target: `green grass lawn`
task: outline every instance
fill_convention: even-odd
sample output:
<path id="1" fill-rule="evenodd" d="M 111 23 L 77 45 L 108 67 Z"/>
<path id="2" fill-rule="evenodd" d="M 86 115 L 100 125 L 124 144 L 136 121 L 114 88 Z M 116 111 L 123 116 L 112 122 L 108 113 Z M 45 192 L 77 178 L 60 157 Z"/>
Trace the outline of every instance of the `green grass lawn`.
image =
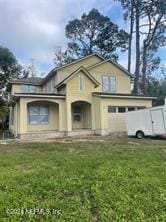
<path id="1" fill-rule="evenodd" d="M 166 221 L 166 141 L 152 140 L 148 139 L 144 140 L 124 139 L 113 139 L 102 142 L 86 142 L 64 143 L 29 143 L 19 144 L 15 143 L 8 145 L 0 145 L 0 221 L 60 221 L 71 222 L 69 221 L 82 222 L 96 221 L 107 222 L 118 221 L 137 222 Z M 30 209 L 39 209 L 45 209 L 44 213 L 30 214 Z M 19 209 L 24 209 L 24 214 L 19 214 Z"/>

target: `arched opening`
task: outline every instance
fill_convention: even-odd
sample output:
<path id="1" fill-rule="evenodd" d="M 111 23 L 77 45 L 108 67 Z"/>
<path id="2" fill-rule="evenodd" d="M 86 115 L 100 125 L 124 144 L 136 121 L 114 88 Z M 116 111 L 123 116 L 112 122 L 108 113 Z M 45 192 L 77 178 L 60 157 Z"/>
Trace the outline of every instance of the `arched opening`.
<path id="1" fill-rule="evenodd" d="M 87 102 L 83 101 L 76 101 L 71 104 L 72 114 L 72 130 L 81 129 L 91 129 L 92 127 L 91 109 L 91 104 Z"/>
<path id="2" fill-rule="evenodd" d="M 27 131 L 31 132 L 34 131 L 47 131 L 58 130 L 59 128 L 59 105 L 56 103 L 48 101 L 33 101 L 28 103 L 27 104 Z"/>

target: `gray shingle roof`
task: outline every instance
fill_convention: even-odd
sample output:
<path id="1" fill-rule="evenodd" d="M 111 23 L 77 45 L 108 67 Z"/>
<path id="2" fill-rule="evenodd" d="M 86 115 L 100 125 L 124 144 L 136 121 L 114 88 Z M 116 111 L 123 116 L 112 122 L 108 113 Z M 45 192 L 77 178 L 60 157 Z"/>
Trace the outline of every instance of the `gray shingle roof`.
<path id="1" fill-rule="evenodd" d="M 40 85 L 43 78 L 39 77 L 31 77 L 27 78 L 15 79 L 11 80 L 11 83 L 19 83 L 17 84 L 21 83 L 19 84 L 23 83 L 28 84 Z"/>

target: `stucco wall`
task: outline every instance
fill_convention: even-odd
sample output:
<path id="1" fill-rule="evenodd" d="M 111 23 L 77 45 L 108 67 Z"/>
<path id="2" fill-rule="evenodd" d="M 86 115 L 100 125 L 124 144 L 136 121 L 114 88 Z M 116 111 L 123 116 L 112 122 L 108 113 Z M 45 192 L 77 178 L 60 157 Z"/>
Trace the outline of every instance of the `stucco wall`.
<path id="1" fill-rule="evenodd" d="M 101 98 L 101 117 L 102 115 L 101 128 L 107 132 L 126 131 L 125 120 L 125 114 L 123 113 L 111 114 L 113 113 L 108 113 L 108 106 L 118 106 L 129 107 L 133 106 L 138 107 L 150 107 L 152 106 L 152 102 L 151 100 L 143 99 L 126 98 L 120 99 L 122 98 Z"/>
<path id="2" fill-rule="evenodd" d="M 121 70 L 117 67 L 109 62 L 105 62 L 107 63 L 104 63 L 88 70 L 97 80 L 99 83 L 100 81 L 100 86 L 95 89 L 96 92 L 102 92 L 102 76 L 105 75 L 115 76 L 116 78 L 116 93 L 131 93 L 131 77 L 127 75 Z"/>
<path id="3" fill-rule="evenodd" d="M 99 57 L 94 55 L 95 56 L 89 57 L 87 58 L 77 62 L 77 63 L 72 64 L 64 68 L 57 71 L 57 80 L 58 84 L 60 82 L 69 75 L 73 72 L 77 70 L 80 66 L 84 66 L 85 68 L 97 63 L 101 62 L 102 61 Z"/>

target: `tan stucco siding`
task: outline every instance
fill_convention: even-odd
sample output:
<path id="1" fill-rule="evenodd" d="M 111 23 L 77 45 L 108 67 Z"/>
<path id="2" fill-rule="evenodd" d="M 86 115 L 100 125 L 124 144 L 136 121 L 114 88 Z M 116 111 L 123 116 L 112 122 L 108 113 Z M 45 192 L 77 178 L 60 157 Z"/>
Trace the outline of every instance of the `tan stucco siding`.
<path id="1" fill-rule="evenodd" d="M 84 74 L 85 73 L 81 71 L 78 73 L 73 77 L 66 83 L 66 93 L 69 95 L 74 95 L 72 96 L 76 95 L 79 96 L 80 100 L 86 97 L 91 97 L 91 93 L 95 90 L 95 85 L 89 77 Z M 81 91 L 79 86 L 80 85 L 79 80 L 80 82 L 80 75 L 82 76 L 83 80 L 83 88 Z"/>
<path id="2" fill-rule="evenodd" d="M 96 79 L 100 84 L 100 86 L 95 89 L 95 91 L 100 92 L 102 92 L 102 76 L 105 75 L 115 76 L 116 78 L 116 93 L 131 93 L 131 78 L 130 76 L 126 74 L 121 70 L 117 67 L 109 62 L 107 62 L 90 69 L 89 70 L 89 71 Z"/>
<path id="3" fill-rule="evenodd" d="M 98 97 L 93 97 L 92 112 L 93 112 L 92 119 L 92 128 L 93 130 L 97 130 L 101 129 L 101 99 Z"/>
<path id="4" fill-rule="evenodd" d="M 57 90 L 58 95 L 59 94 L 61 94 L 65 95 L 66 93 L 66 87 L 64 87 L 62 88 Z"/>
<path id="5" fill-rule="evenodd" d="M 13 96 L 14 94 L 15 93 L 21 93 L 21 84 L 12 84 L 11 93 Z M 42 91 L 40 86 L 35 86 L 36 88 L 36 93 L 41 93 L 41 91 Z M 22 85 L 24 85 L 23 83 Z M 26 84 L 25 83 L 25 85 L 26 85 Z"/>
<path id="6" fill-rule="evenodd" d="M 56 90 L 55 85 L 57 85 L 57 76 L 55 72 L 54 75 L 47 81 L 42 85 L 42 93 L 57 93 L 57 88 Z M 51 85 L 51 91 L 48 91 L 48 85 Z"/>
<path id="7" fill-rule="evenodd" d="M 79 67 L 84 66 L 85 68 L 100 62 L 102 61 L 98 56 L 94 55 L 95 56 L 89 57 L 87 58 L 77 62 L 77 63 L 72 64 L 57 71 L 57 80 L 58 84 L 60 82 L 69 75 L 73 72 L 77 70 Z"/>
<path id="8" fill-rule="evenodd" d="M 127 131 L 125 119 L 125 113 L 108 113 L 108 131 L 109 133 L 114 132 L 123 132 Z"/>

